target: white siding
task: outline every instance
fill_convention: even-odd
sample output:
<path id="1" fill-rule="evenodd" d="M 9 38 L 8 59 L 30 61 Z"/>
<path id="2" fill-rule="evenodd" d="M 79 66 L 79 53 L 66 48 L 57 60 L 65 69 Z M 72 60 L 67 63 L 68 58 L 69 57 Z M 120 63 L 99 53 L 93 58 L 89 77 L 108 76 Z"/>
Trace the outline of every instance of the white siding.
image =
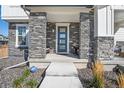
<path id="1" fill-rule="evenodd" d="M 124 41 L 124 27 L 120 27 L 115 34 L 114 38 L 115 36 L 115 42 L 118 41 Z"/>
<path id="2" fill-rule="evenodd" d="M 6 5 L 2 5 L 1 12 L 1 18 L 5 20 L 11 20 L 24 19 L 28 19 L 28 17 L 24 10 L 22 9 L 20 5 L 14 6 L 10 5 L 12 6 L 8 5 L 10 6 Z"/>
<path id="3" fill-rule="evenodd" d="M 106 35 L 106 7 L 99 9 L 98 10 L 98 36 L 101 36 Z"/>
<path id="4" fill-rule="evenodd" d="M 113 21 L 112 23 L 113 19 L 113 13 L 111 12 L 113 12 L 111 8 L 111 6 L 96 6 L 97 9 L 95 10 L 98 11 L 94 13 L 96 13 L 95 16 L 96 16 L 95 20 L 96 24 L 95 22 L 96 26 L 95 24 L 96 28 L 95 29 L 97 33 L 97 36 L 113 36 L 113 31 L 114 33 L 113 26 Z"/>

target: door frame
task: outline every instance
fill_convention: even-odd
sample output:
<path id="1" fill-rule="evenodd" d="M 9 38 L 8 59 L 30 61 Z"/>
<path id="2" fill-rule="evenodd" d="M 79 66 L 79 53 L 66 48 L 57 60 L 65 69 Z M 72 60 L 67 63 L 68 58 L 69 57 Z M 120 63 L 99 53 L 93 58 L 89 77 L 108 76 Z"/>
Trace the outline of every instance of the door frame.
<path id="1" fill-rule="evenodd" d="M 63 54 L 69 54 L 69 25 L 71 24 L 67 23 L 56 23 L 56 53 Z M 67 52 L 58 52 L 58 27 L 60 26 L 66 26 L 67 28 Z"/>

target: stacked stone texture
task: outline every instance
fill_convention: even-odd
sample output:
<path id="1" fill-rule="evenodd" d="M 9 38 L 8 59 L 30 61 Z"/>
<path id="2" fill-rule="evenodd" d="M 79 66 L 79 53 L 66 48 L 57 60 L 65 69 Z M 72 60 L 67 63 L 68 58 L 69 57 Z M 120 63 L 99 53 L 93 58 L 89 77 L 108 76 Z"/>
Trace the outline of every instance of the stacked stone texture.
<path id="1" fill-rule="evenodd" d="M 46 24 L 47 20 L 46 17 L 46 13 L 38 12 L 34 13 L 36 12 L 34 12 L 30 14 L 29 27 L 29 43 L 30 41 L 29 46 L 29 58 L 30 58 L 38 59 L 45 58 L 46 54 Z"/>
<path id="2" fill-rule="evenodd" d="M 89 50 L 90 46 L 89 48 L 90 38 L 90 18 L 89 13 L 80 13 L 80 58 L 83 59 L 88 59 Z"/>
<path id="3" fill-rule="evenodd" d="M 9 25 L 9 32 L 8 39 L 9 37 L 8 45 L 9 59 L 10 62 L 13 62 L 17 60 L 20 62 L 23 62 L 24 60 L 24 51 L 28 49 L 28 47 L 18 47 L 18 48 L 14 45 L 16 45 L 16 24 L 27 24 L 29 23 L 21 22 L 10 22 Z"/>
<path id="4" fill-rule="evenodd" d="M 94 38 L 96 39 L 96 47 L 95 45 L 96 49 L 96 58 L 99 59 L 104 60 L 108 60 L 113 59 L 114 55 L 114 50 L 113 52 L 114 46 L 113 48 L 114 44 L 114 37 L 109 37 L 105 36 L 107 37 L 98 37 Z"/>
<path id="5" fill-rule="evenodd" d="M 52 49 L 55 54 L 56 48 L 56 23 L 50 22 L 48 22 L 47 25 L 46 38 L 46 47 Z"/>
<path id="6" fill-rule="evenodd" d="M 79 23 L 70 23 L 69 31 L 70 29 L 69 34 L 69 49 L 70 53 L 74 54 L 72 53 L 74 53 L 73 45 L 75 45 L 79 47 L 80 36 L 79 38 L 80 34 L 79 28 L 80 30 L 79 26 L 80 27 Z"/>

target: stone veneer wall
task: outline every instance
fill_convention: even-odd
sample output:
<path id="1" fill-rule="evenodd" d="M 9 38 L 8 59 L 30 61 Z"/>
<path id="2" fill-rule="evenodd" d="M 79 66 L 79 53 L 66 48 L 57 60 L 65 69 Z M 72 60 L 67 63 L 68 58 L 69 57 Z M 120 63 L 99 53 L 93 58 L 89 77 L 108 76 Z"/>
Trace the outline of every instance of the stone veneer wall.
<path id="1" fill-rule="evenodd" d="M 92 13 L 80 13 L 80 58 L 83 59 L 88 59 L 89 58 L 89 54 L 90 56 L 92 52 L 93 55 L 93 46 L 94 42 L 93 44 L 94 38 L 94 24 L 93 26 L 94 22 L 94 17 Z"/>
<path id="2" fill-rule="evenodd" d="M 23 48 L 19 48 L 15 47 L 16 43 L 16 24 L 27 24 L 29 23 L 21 22 L 10 22 L 9 25 L 9 32 L 8 39 L 9 37 L 8 45 L 9 57 L 9 61 L 12 62 L 16 61 L 16 60 L 20 62 L 23 62 L 24 60 L 24 53 L 26 49 L 27 51 L 28 47 Z"/>
<path id="3" fill-rule="evenodd" d="M 46 54 L 46 26 L 47 24 L 46 13 L 42 12 L 32 12 L 30 13 L 29 24 L 29 37 L 30 35 L 29 39 L 29 43 L 30 41 L 29 46 L 29 60 L 34 59 L 38 59 L 45 58 Z"/>
<path id="4" fill-rule="evenodd" d="M 114 56 L 114 50 L 113 52 L 114 44 L 114 37 L 106 37 L 108 36 L 104 37 L 105 36 L 101 37 L 95 37 L 96 43 L 94 47 L 96 48 L 95 51 L 95 57 L 96 59 L 107 60 L 112 59 Z"/>
<path id="5" fill-rule="evenodd" d="M 47 24 L 46 39 L 46 47 L 49 48 L 53 49 L 54 54 L 56 50 L 56 23 L 52 22 L 48 22 Z M 80 23 L 76 23 L 72 22 L 74 23 L 70 23 L 69 30 L 69 47 L 70 51 L 69 49 L 70 53 L 74 53 L 74 51 L 72 47 L 73 47 L 73 44 L 75 44 L 79 46 L 79 37 L 80 39 L 79 35 L 80 37 L 79 31 L 80 27 L 79 29 L 80 25 Z"/>
<path id="6" fill-rule="evenodd" d="M 46 38 L 46 47 L 51 49 L 51 51 L 52 49 L 55 54 L 56 49 L 56 23 L 54 23 L 48 22 L 47 25 Z"/>
<path id="7" fill-rule="evenodd" d="M 70 51 L 69 49 L 70 53 L 74 53 L 73 46 L 75 43 L 78 47 L 79 46 L 80 36 L 80 23 L 70 23 L 69 31 L 70 29 L 69 34 L 69 47 Z"/>

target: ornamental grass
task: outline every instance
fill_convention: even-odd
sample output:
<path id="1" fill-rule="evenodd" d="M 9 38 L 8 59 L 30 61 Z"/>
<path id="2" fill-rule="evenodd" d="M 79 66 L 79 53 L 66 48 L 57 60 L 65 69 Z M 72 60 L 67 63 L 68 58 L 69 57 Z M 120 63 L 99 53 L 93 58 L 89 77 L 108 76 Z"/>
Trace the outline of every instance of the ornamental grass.
<path id="1" fill-rule="evenodd" d="M 98 60 L 97 60 L 92 67 L 93 79 L 93 80 L 91 84 L 92 87 L 99 88 L 103 88 L 104 86 L 104 67 L 102 63 Z"/>
<path id="2" fill-rule="evenodd" d="M 120 88 L 124 88 L 124 74 L 119 74 L 117 77 L 117 81 L 119 89 Z"/>

